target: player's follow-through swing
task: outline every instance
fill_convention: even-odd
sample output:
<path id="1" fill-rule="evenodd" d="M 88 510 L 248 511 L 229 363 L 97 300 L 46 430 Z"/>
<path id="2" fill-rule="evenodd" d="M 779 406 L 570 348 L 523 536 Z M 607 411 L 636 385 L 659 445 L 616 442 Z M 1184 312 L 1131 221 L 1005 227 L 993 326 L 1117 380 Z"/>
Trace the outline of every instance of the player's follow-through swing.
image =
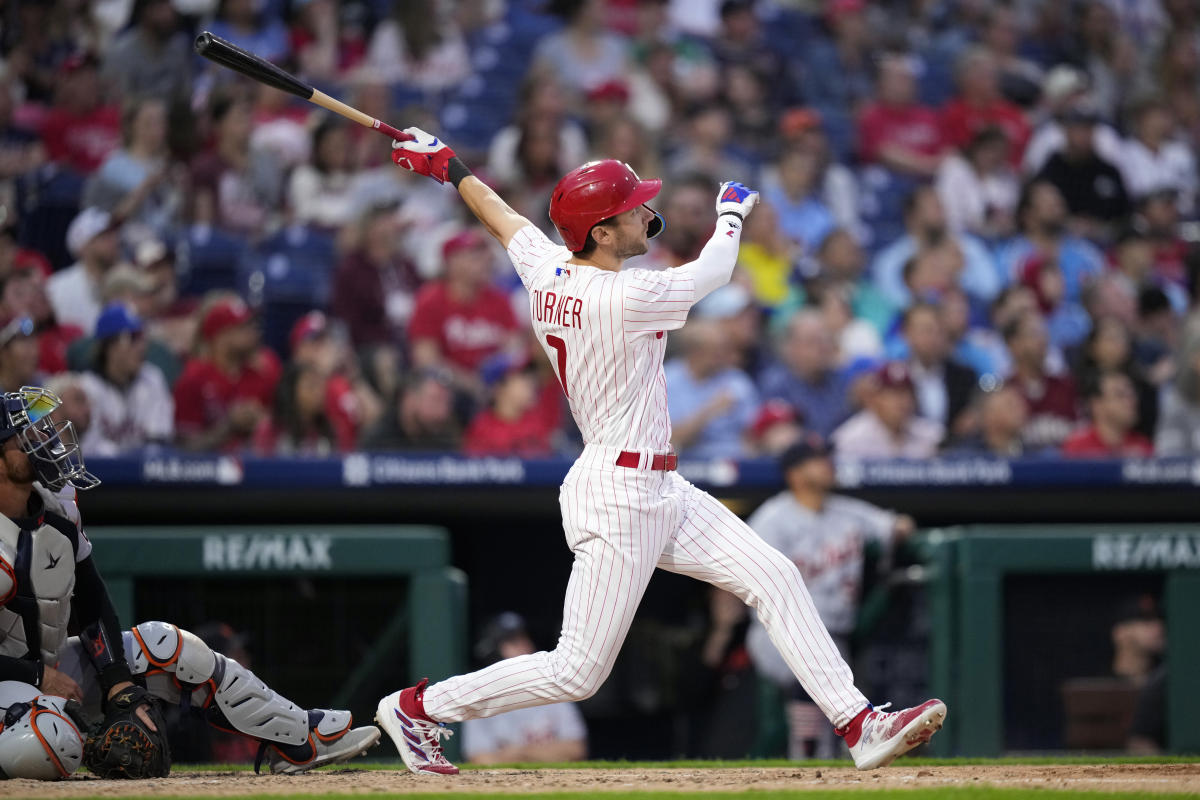
<path id="1" fill-rule="evenodd" d="M 667 331 L 681 329 L 694 303 L 731 279 L 744 220 L 757 203 L 759 194 L 736 182 L 723 183 L 717 195 L 715 231 L 695 261 L 668 270 L 620 269 L 626 259 L 644 253 L 665 222 L 647 203 L 660 192 L 660 180 L 642 180 L 627 164 L 612 160 L 589 162 L 563 177 L 551 194 L 550 217 L 567 246 L 556 245 L 473 175 L 444 141 L 415 127 L 400 131 L 321 94 L 284 71 L 209 34 L 200 35 L 196 50 L 214 61 L 393 136 L 393 161 L 402 168 L 454 186 L 476 217 L 505 248 L 532 301 L 533 328 L 562 385 L 586 445 L 559 490 L 564 532 L 575 558 L 564 604 L 562 631 L 556 649 L 501 661 L 484 669 L 429 685 L 427 680 L 381 699 L 375 717 L 413 773 L 454 774 L 459 770 L 446 759 L 439 742 L 451 734 L 444 724 L 541 704 L 591 697 L 607 677 L 655 568 L 696 577 L 735 594 L 755 610 L 773 642 L 806 691 L 844 739 L 858 769 L 881 767 L 929 738 L 941 727 L 948 709 L 939 699 L 893 713 L 873 708 L 854 684 L 852 675 L 817 614 L 795 564 L 762 541 L 740 518 L 675 473 L 663 370 Z"/>

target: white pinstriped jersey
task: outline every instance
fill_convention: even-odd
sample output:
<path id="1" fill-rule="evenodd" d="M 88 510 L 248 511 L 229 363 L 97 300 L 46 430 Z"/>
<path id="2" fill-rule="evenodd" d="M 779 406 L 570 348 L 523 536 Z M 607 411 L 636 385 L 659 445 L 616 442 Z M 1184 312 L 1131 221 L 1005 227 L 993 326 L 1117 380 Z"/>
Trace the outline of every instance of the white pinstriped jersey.
<path id="1" fill-rule="evenodd" d="M 671 435 L 663 363 L 667 342 L 666 331 L 682 328 L 695 297 L 695 282 L 688 266 L 660 271 L 636 269 L 614 272 L 568 262 L 572 254 L 531 225 L 520 230 L 509 243 L 508 254 L 529 293 L 533 328 L 562 384 L 585 444 L 596 444 L 628 450 L 669 451 Z"/>

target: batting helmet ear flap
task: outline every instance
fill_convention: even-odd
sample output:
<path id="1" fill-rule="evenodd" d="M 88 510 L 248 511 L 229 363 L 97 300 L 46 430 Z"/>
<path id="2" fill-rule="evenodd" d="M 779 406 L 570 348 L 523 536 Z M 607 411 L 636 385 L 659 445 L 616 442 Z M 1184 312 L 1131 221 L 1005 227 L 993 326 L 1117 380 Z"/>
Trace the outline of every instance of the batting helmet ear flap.
<path id="1" fill-rule="evenodd" d="M 654 217 L 648 224 L 647 238 L 652 239 L 656 237 L 662 232 L 665 227 L 665 221 L 661 214 L 646 204 L 645 208 L 653 213 Z"/>

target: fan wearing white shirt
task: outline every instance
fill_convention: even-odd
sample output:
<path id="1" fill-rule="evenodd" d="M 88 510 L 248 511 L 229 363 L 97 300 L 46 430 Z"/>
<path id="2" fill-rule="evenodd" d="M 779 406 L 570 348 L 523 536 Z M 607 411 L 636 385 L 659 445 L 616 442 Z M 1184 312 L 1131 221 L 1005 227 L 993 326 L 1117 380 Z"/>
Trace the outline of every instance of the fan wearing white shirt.
<path id="1" fill-rule="evenodd" d="M 1132 136 L 1125 141 L 1120 165 L 1125 183 L 1133 197 L 1138 199 L 1164 189 L 1171 189 L 1177 192 L 1177 207 L 1182 216 L 1189 217 L 1195 209 L 1197 179 L 1195 158 L 1187 145 L 1171 138 L 1175 120 L 1170 108 L 1161 98 L 1151 97 L 1138 104 L 1133 111 Z"/>

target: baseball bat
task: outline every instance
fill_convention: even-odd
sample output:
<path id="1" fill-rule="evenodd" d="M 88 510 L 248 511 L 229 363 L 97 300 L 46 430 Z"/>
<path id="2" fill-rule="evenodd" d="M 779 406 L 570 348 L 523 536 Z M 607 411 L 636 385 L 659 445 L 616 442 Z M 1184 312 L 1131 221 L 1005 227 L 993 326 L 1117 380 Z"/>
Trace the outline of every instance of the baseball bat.
<path id="1" fill-rule="evenodd" d="M 197 36 L 194 46 L 197 53 L 214 62 L 262 83 L 306 100 L 349 119 L 363 126 L 377 130 L 393 139 L 405 141 L 413 137 L 306 84 L 293 75 L 262 58 L 238 47 L 225 39 L 206 31 Z"/>

